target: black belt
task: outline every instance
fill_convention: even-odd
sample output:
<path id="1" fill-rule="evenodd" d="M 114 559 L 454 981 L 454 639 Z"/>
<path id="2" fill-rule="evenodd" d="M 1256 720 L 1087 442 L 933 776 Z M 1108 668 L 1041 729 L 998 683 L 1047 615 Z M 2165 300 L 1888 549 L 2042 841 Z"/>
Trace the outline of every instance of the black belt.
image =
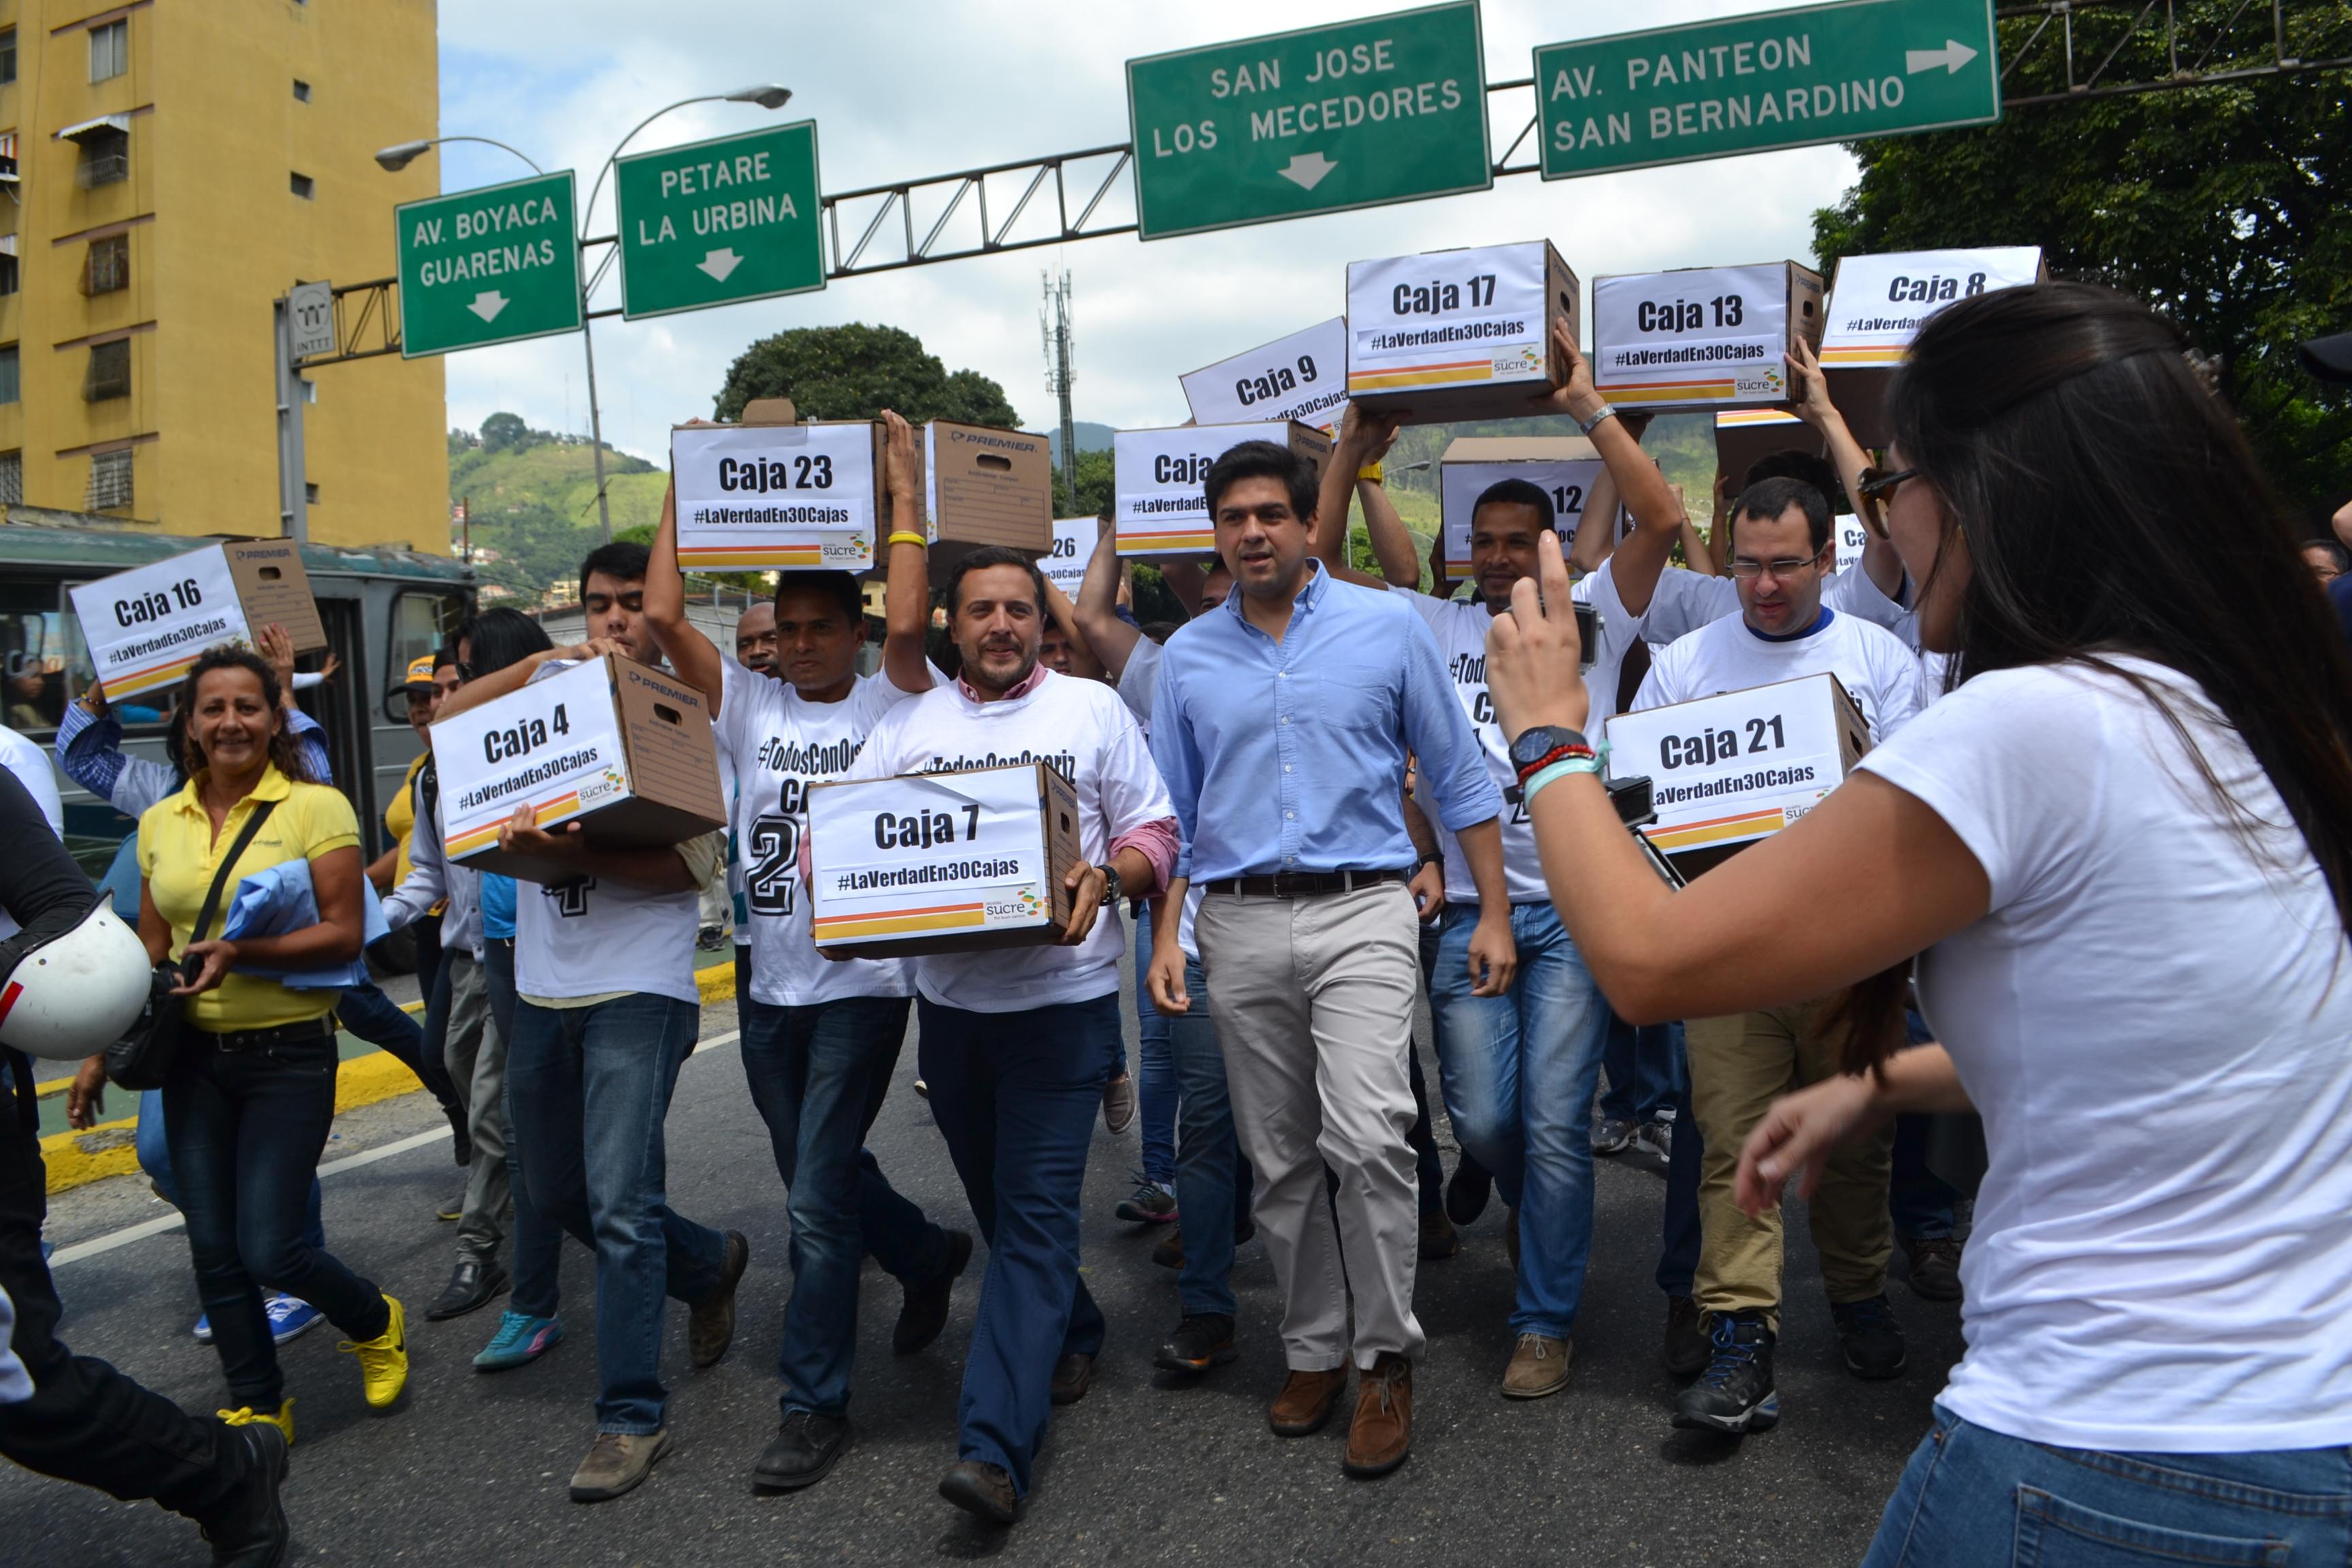
<path id="1" fill-rule="evenodd" d="M 1204 891 L 1211 894 L 1264 896 L 1289 899 L 1343 893 L 1386 883 L 1407 881 L 1405 872 L 1391 870 L 1339 870 L 1325 872 L 1288 872 L 1217 879 L 1202 884 Z"/>
<path id="2" fill-rule="evenodd" d="M 322 1040 L 332 1041 L 336 1032 L 331 1015 L 313 1020 L 269 1028 L 225 1032 L 215 1032 L 189 1026 L 186 1035 L 224 1053 L 236 1053 L 282 1045 L 305 1044 Z"/>

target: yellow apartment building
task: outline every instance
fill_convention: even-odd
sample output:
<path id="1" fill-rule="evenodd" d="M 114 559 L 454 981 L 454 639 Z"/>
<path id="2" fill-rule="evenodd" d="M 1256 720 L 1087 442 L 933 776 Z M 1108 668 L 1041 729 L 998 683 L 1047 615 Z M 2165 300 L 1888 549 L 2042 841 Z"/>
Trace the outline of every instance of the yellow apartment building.
<path id="1" fill-rule="evenodd" d="M 357 284 L 394 274 L 394 205 L 437 191 L 437 159 L 387 174 L 371 158 L 382 145 L 436 134 L 438 82 L 434 0 L 0 0 L 0 500 L 63 510 L 98 512 L 178 534 L 275 535 L 281 531 L 272 302 L 300 279 Z M 448 540 L 443 367 L 437 360 L 403 361 L 397 354 L 313 369 L 304 407 L 310 538 L 323 544 L 396 543 L 446 552 Z"/>

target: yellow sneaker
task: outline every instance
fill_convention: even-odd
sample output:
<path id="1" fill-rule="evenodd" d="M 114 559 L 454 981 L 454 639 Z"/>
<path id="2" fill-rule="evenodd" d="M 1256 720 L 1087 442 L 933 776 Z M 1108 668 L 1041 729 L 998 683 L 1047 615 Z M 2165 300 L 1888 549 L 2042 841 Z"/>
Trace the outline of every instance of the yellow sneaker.
<path id="1" fill-rule="evenodd" d="M 381 1410 L 396 1403 L 404 1388 L 409 1365 L 404 1333 L 404 1312 L 399 1299 L 384 1294 L 390 1316 L 383 1334 L 364 1342 L 341 1342 L 338 1350 L 358 1356 L 362 1374 L 364 1396 L 368 1405 Z"/>
<path id="2" fill-rule="evenodd" d="M 281 1431 L 289 1448 L 295 1443 L 294 1400 L 289 1396 L 274 1413 L 257 1413 L 249 1406 L 234 1409 L 221 1409 L 216 1412 L 217 1418 L 226 1426 L 236 1426 L 260 1424 L 274 1426 Z"/>

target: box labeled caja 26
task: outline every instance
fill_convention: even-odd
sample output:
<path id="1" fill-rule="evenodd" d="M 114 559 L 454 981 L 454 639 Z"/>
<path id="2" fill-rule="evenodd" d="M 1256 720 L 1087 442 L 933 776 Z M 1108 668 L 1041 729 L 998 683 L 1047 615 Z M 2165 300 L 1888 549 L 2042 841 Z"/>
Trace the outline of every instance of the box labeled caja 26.
<path id="1" fill-rule="evenodd" d="M 224 644 L 251 645 L 260 628 L 274 623 L 285 627 L 298 653 L 322 650 L 329 646 L 297 543 L 288 539 L 226 542 L 68 588 L 105 698 L 115 702 L 176 683 L 206 648 Z"/>
<path id="2" fill-rule="evenodd" d="M 808 792 L 814 939 L 819 949 L 856 956 L 889 957 L 1052 943 L 1067 931 L 1074 901 L 1063 880 L 1080 858 L 1079 807 L 1073 785 L 1051 765 L 1034 763 L 814 785 Z"/>
<path id="3" fill-rule="evenodd" d="M 1746 846 L 1776 833 L 1809 812 L 1844 778 L 1871 745 L 1867 724 L 1836 677 L 1826 673 L 1672 705 L 1614 715 L 1606 725 L 1612 779 L 1650 778 L 1656 821 L 1642 831 L 1685 878 L 1696 876 Z"/>
<path id="4" fill-rule="evenodd" d="M 1580 284 L 1548 240 L 1354 262 L 1348 268 L 1349 396 L 1374 411 L 1406 413 L 1416 424 L 1529 416 L 1529 402 L 1564 383 L 1567 370 L 1551 347 L 1551 323 L 1562 321 L 1572 336 L 1579 329 Z"/>
<path id="5" fill-rule="evenodd" d="M 1114 438 L 1115 498 L 1114 517 L 1118 554 L 1208 553 L 1215 550 L 1213 522 L 1208 512 L 1203 480 L 1218 458 L 1235 446 L 1253 440 L 1270 440 L 1308 458 L 1319 475 L 1333 446 L 1329 436 L 1294 420 L 1116 432 Z"/>
<path id="6" fill-rule="evenodd" d="M 678 844 L 726 825 L 715 740 L 703 694 L 669 675 L 614 655 L 581 663 L 548 665 L 523 689 L 434 723 L 433 735 L 447 857 L 470 866 L 538 882 L 561 882 L 577 874 L 563 865 L 499 850 L 499 829 L 526 804 L 542 829 L 578 819 L 593 843 L 616 848 Z"/>
<path id="7" fill-rule="evenodd" d="M 1823 331 L 1822 289 L 1820 275 L 1793 262 L 1599 277 L 1593 283 L 1593 375 L 1596 389 L 1614 405 L 1649 409 L 1704 409 L 1778 405 L 1790 398 L 1790 378 L 1784 356 L 1798 341 L 1818 346 Z"/>

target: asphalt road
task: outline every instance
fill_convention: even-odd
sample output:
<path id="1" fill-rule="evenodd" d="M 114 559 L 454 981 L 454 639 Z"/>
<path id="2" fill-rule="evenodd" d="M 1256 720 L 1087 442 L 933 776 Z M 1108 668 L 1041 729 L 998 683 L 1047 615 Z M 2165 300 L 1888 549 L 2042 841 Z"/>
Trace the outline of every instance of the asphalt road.
<path id="1" fill-rule="evenodd" d="M 1778 1431 L 1739 1441 L 1670 1429 L 1673 1383 L 1656 1363 L 1664 1302 L 1652 1281 L 1664 1184 L 1655 1167 L 1601 1161 L 1597 1231 L 1570 1389 L 1538 1403 L 1499 1398 L 1511 1291 L 1497 1204 L 1467 1233 L 1459 1257 L 1422 1267 L 1416 1303 L 1430 1345 L 1416 1371 L 1415 1451 L 1403 1470 L 1369 1484 L 1341 1475 L 1344 1420 L 1307 1440 L 1271 1436 L 1263 1408 L 1282 1380 L 1272 1273 L 1260 1242 L 1241 1249 L 1242 1357 L 1203 1380 L 1180 1384 L 1150 1367 L 1150 1352 L 1178 1315 L 1171 1274 L 1148 1262 L 1153 1237 L 1112 1219 L 1138 1146 L 1097 1129 L 1087 1184 L 1085 1268 L 1112 1330 L 1093 1392 L 1056 1415 L 1026 1515 L 1010 1532 L 988 1530 L 940 1502 L 933 1488 L 955 1456 L 955 1403 L 984 1253 L 976 1258 L 940 1342 L 913 1359 L 889 1355 L 896 1283 L 868 1267 L 858 1355 L 856 1447 L 820 1487 L 786 1498 L 755 1497 L 748 1470 L 776 1423 L 773 1354 L 790 1282 L 782 1190 L 733 1047 L 731 1006 L 704 1012 L 705 1048 L 685 1067 L 668 1124 L 671 1202 L 692 1217 L 747 1233 L 753 1247 L 736 1345 L 716 1369 L 688 1369 L 682 1310 L 670 1311 L 664 1361 L 676 1448 L 643 1489 L 611 1504 L 572 1505 L 564 1484 L 594 1435 L 591 1257 L 567 1246 L 563 1281 L 571 1338 L 534 1367 L 483 1377 L 468 1363 L 496 1325 L 496 1308 L 445 1324 L 421 1321 L 449 1269 L 451 1231 L 431 1211 L 457 1179 L 429 1100 L 413 1094 L 342 1118 L 327 1155 L 326 1229 L 335 1252 L 410 1305 L 412 1377 L 401 1406 L 373 1414 L 327 1324 L 282 1352 L 299 1418 L 289 1506 L 299 1563 L 519 1564 L 888 1563 L 996 1556 L 1005 1563 L 1829 1564 L 1856 1562 L 1960 1343 L 1957 1310 L 1892 1290 L 1913 1354 L 1903 1379 L 1866 1385 L 1843 1373 L 1794 1201 Z M 182 1236 L 167 1229 L 93 1254 L 77 1247 L 170 1214 L 131 1177 L 64 1195 L 52 1219 L 68 1341 L 197 1411 L 224 1394 L 215 1357 L 186 1332 L 198 1310 Z M 205 1561 L 194 1528 L 163 1512 L 0 1466 L 0 1559 L 13 1563 L 164 1565 Z M 943 1222 L 971 1227 L 961 1194 L 913 1079 L 911 1042 L 872 1144 L 893 1182 Z"/>

